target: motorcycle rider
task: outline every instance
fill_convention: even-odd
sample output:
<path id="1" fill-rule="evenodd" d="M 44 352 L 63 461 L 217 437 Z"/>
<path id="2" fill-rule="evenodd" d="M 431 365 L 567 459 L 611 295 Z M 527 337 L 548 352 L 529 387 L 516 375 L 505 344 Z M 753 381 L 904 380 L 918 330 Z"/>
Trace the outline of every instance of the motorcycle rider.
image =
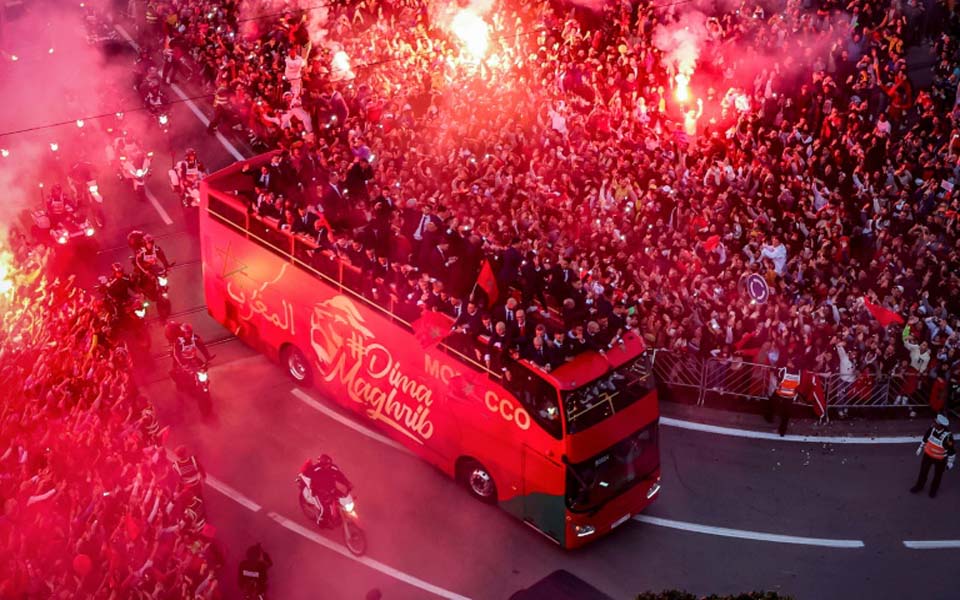
<path id="1" fill-rule="evenodd" d="M 169 269 L 171 265 L 162 249 L 154 240 L 151 234 L 143 234 L 142 239 L 142 244 L 137 248 L 134 261 L 138 271 L 135 278 L 142 282 L 151 281 L 156 275 L 155 270 L 158 265 L 162 265 L 164 269 Z"/>
<path id="2" fill-rule="evenodd" d="M 112 271 L 105 285 L 105 292 L 107 297 L 114 305 L 117 308 L 122 307 L 132 299 L 134 286 L 131 280 L 124 271 L 120 262 L 114 262 L 112 265 Z"/>
<path id="3" fill-rule="evenodd" d="M 174 348 L 173 352 L 175 372 L 189 372 L 190 369 L 201 363 L 200 355 L 202 355 L 205 362 L 211 361 L 211 355 L 200 337 L 195 334 L 191 325 L 187 323 L 180 325 L 180 334 L 174 343 Z"/>
<path id="4" fill-rule="evenodd" d="M 333 502 L 341 495 L 338 484 L 347 489 L 342 493 L 349 493 L 353 486 L 342 472 L 333 462 L 329 455 L 323 454 L 314 462 L 308 458 L 301 470 L 301 474 L 309 479 L 311 491 L 319 503 L 320 513 L 317 518 L 317 524 L 321 526 L 330 520 L 333 510 Z"/>
<path id="5" fill-rule="evenodd" d="M 68 215 L 76 209 L 75 201 L 64 193 L 60 184 L 54 184 L 51 189 L 49 194 L 46 199 L 46 206 L 47 214 L 52 226 L 61 223 Z"/>
<path id="6" fill-rule="evenodd" d="M 169 174 L 174 191 L 181 195 L 185 194 L 187 190 L 196 186 L 200 178 L 206 173 L 205 168 L 198 158 L 195 150 L 191 148 L 186 151 L 184 159 L 176 163 L 173 169 L 170 170 Z"/>
<path id="7" fill-rule="evenodd" d="M 241 561 L 238 567 L 238 587 L 244 592 L 251 595 L 262 594 L 266 593 L 268 570 L 273 564 L 269 554 L 262 548 L 261 544 L 257 543 L 249 548 L 246 553 L 246 558 Z"/>

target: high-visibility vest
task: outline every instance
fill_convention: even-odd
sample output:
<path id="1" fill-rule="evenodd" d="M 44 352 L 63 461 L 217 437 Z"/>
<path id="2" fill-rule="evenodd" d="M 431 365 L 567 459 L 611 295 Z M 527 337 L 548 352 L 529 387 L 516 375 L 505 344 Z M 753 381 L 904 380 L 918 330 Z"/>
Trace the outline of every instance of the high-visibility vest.
<path id="1" fill-rule="evenodd" d="M 776 392 L 778 395 L 784 398 L 793 398 L 797 395 L 797 391 L 800 385 L 801 379 L 800 373 L 791 373 L 785 370 L 782 379 Z"/>
<path id="2" fill-rule="evenodd" d="M 187 487 L 198 485 L 201 479 L 200 471 L 195 458 L 192 456 L 186 459 L 178 459 L 174 466 L 181 478 L 183 485 Z"/>
<path id="3" fill-rule="evenodd" d="M 934 429 L 930 434 L 924 446 L 924 452 L 930 457 L 936 460 L 942 460 L 946 458 L 947 452 L 945 445 L 946 438 L 951 435 L 947 430 L 942 430 Z"/>

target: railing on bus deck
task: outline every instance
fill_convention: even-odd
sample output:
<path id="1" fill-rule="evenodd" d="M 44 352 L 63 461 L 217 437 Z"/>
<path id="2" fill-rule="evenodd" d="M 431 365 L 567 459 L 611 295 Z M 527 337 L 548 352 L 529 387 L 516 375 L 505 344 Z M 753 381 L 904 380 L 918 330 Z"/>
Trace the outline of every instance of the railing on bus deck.
<path id="1" fill-rule="evenodd" d="M 411 323 L 397 315 L 394 297 L 390 296 L 387 308 L 361 294 L 349 284 L 362 282 L 362 273 L 360 268 L 346 263 L 330 250 L 323 250 L 309 237 L 280 230 L 278 219 L 256 215 L 248 211 L 246 207 L 236 207 L 241 201 L 230 197 L 222 192 L 208 188 L 207 213 L 220 223 L 234 230 L 245 238 L 291 262 L 356 300 L 379 312 L 408 331 L 412 331 Z M 502 381 L 502 374 L 491 370 L 484 364 L 468 356 L 445 342 L 441 342 L 436 347 L 448 355 L 457 357 L 464 363 L 498 381 Z"/>
<path id="2" fill-rule="evenodd" d="M 653 371 L 660 385 L 665 387 L 669 392 L 694 398 L 699 406 L 722 396 L 751 400 L 767 400 L 776 388 L 778 381 L 778 369 L 772 366 L 733 359 L 702 358 L 693 354 L 663 349 L 653 350 Z M 819 373 L 829 409 L 863 408 L 928 407 L 932 382 L 927 377 L 914 373 L 875 374 L 843 375 L 835 373 Z M 809 399 L 802 394 L 799 402 L 809 404 Z"/>

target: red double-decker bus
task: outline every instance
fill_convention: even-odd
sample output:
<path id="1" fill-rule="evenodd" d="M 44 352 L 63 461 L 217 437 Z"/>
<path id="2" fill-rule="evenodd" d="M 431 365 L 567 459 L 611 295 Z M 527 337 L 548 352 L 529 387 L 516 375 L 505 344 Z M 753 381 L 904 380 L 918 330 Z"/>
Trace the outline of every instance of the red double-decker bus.
<path id="1" fill-rule="evenodd" d="M 252 181 L 240 171 L 245 163 L 255 172 L 271 158 L 268 154 L 226 168 L 207 177 L 201 184 L 200 228 L 205 298 L 210 315 L 249 345 L 278 361 L 298 384 L 319 386 L 327 397 L 352 410 L 397 441 L 464 484 L 473 496 L 499 505 L 563 547 L 574 548 L 602 536 L 644 509 L 659 492 L 658 403 L 642 339 L 631 332 L 605 354 L 589 351 L 548 373 L 520 359 L 509 378 L 486 367 L 469 348 L 445 340 L 423 346 L 415 323 L 408 322 L 396 313 L 391 301 L 379 302 L 365 296 L 359 283 L 365 274 L 306 237 L 279 230 L 277 221 L 251 213 L 243 193 L 252 191 Z M 453 321 L 433 313 L 431 327 L 449 328 Z M 482 350 L 485 339 L 472 341 Z"/>

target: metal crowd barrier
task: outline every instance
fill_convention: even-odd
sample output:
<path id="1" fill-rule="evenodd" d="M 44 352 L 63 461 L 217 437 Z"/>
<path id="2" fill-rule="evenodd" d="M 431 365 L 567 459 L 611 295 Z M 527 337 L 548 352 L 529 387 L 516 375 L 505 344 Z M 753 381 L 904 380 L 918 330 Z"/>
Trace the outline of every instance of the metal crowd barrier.
<path id="1" fill-rule="evenodd" d="M 652 350 L 652 367 L 659 385 L 671 392 L 695 399 L 698 405 L 704 405 L 709 398 L 723 396 L 751 400 L 767 400 L 776 388 L 778 380 L 778 369 L 771 366 L 734 359 L 702 358 L 692 354 L 663 349 Z M 837 373 L 820 374 L 829 409 L 865 408 L 928 407 L 932 383 L 929 378 L 913 373 L 895 373 L 886 374 L 841 375 Z M 809 405 L 809 399 L 801 395 L 798 402 Z"/>

